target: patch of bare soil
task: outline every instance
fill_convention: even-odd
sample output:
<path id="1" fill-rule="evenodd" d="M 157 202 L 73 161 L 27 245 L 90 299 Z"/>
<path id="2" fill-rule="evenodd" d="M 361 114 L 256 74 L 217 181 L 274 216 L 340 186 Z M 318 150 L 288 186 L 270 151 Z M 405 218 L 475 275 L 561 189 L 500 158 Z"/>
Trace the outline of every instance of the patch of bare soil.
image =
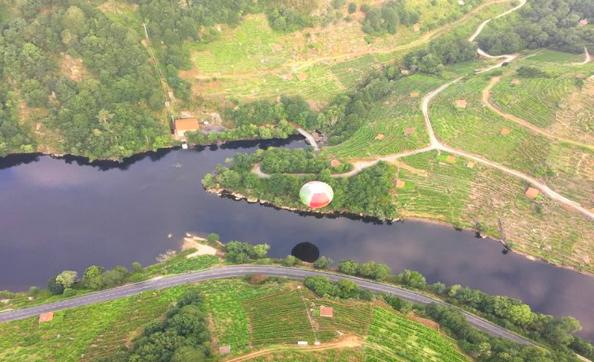
<path id="1" fill-rule="evenodd" d="M 60 67 L 61 71 L 65 76 L 74 81 L 78 82 L 82 80 L 86 74 L 86 71 L 83 62 L 83 60 L 79 58 L 75 58 L 67 54 L 64 54 L 62 60 Z"/>

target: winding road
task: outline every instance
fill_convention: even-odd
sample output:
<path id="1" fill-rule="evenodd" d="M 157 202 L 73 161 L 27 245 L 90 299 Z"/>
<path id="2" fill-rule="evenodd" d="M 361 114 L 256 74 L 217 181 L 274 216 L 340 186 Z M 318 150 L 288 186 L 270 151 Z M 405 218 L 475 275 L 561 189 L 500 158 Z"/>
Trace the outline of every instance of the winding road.
<path id="1" fill-rule="evenodd" d="M 23 319 L 36 316 L 42 313 L 72 308 L 114 300 L 120 298 L 134 295 L 143 292 L 209 280 L 240 277 L 251 274 L 259 274 L 301 280 L 309 276 L 324 276 L 334 281 L 345 279 L 352 281 L 360 287 L 373 292 L 394 295 L 414 303 L 425 304 L 434 303 L 446 305 L 446 303 L 420 293 L 392 285 L 381 283 L 352 276 L 323 271 L 268 265 L 235 265 L 210 268 L 205 270 L 168 276 L 162 278 L 149 280 L 89 294 L 57 302 L 44 304 L 32 307 L 9 311 L 0 312 L 0 322 L 5 322 Z M 520 344 L 535 344 L 530 340 L 493 323 L 468 312 L 461 310 L 468 322 L 477 328 L 493 336 L 507 339 Z"/>

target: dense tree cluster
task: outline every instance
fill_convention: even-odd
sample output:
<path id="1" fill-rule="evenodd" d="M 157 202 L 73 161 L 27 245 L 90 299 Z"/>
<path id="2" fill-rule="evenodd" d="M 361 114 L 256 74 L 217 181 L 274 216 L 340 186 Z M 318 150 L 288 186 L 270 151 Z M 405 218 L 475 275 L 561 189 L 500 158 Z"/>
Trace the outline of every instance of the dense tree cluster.
<path id="1" fill-rule="evenodd" d="M 330 281 L 327 277 L 319 276 L 313 276 L 311 277 L 306 277 L 304 281 L 304 285 L 320 297 L 334 297 L 346 299 L 353 298 L 368 300 L 372 300 L 372 294 L 368 291 L 361 288 L 351 280 L 343 279 L 337 282 Z"/>
<path id="2" fill-rule="evenodd" d="M 537 347 L 520 345 L 504 339 L 492 337 L 479 331 L 471 326 L 460 311 L 456 309 L 442 305 L 435 304 L 431 304 L 424 308 L 429 317 L 438 322 L 448 333 L 458 340 L 459 344 L 464 351 L 478 361 L 539 361 L 546 362 L 574 360 L 570 354 L 557 351 L 553 355 L 549 352 L 543 349 Z"/>
<path id="3" fill-rule="evenodd" d="M 327 209 L 337 211 L 343 211 L 382 218 L 394 218 L 396 210 L 392 202 L 392 190 L 394 186 L 394 171 L 392 166 L 382 162 L 359 173 L 353 177 L 345 178 L 332 178 L 330 169 L 325 169 L 317 175 L 305 176 L 294 176 L 286 174 L 274 174 L 267 178 L 260 178 L 252 172 L 253 165 L 262 160 L 266 151 L 253 154 L 237 154 L 229 168 L 219 166 L 215 174 L 207 174 L 203 179 L 203 187 L 217 189 L 221 188 L 229 191 L 238 192 L 248 196 L 270 201 L 280 205 L 303 209 L 303 205 L 299 201 L 299 190 L 304 183 L 315 178 L 330 184 L 334 191 L 334 199 Z"/>
<path id="4" fill-rule="evenodd" d="M 29 136 L 27 131 L 20 126 L 16 95 L 8 92 L 7 84 L 2 82 L 0 85 L 0 157 L 12 152 L 34 152 L 34 142 Z M 0 77 L 2 74 L 2 62 L 0 59 Z M 0 50 L 2 46 L 0 43 Z"/>
<path id="5" fill-rule="evenodd" d="M 330 160 L 324 157 L 307 150 L 299 149 L 272 148 L 263 153 L 261 160 L 261 168 L 263 172 L 271 174 L 276 173 L 318 173 L 327 169 L 334 173 L 341 173 L 349 171 L 352 167 L 348 162 L 332 168 Z"/>
<path id="6" fill-rule="evenodd" d="M 382 4 L 381 7 L 377 7 L 363 6 L 363 10 L 366 14 L 362 28 L 364 32 L 374 35 L 379 35 L 388 33 L 392 34 L 396 33 L 399 24 L 410 25 L 417 23 L 419 19 L 419 14 L 415 11 L 407 9 L 404 0 L 391 0 Z"/>
<path id="7" fill-rule="evenodd" d="M 231 241 L 225 244 L 225 259 L 231 262 L 240 264 L 245 263 L 256 260 L 266 258 L 270 247 L 267 243 L 259 244 L 254 245 L 250 243 L 237 241 Z"/>
<path id="8" fill-rule="evenodd" d="M 363 263 L 359 263 L 355 261 L 348 259 L 340 262 L 338 266 L 338 270 L 343 273 L 350 275 L 354 275 L 376 280 L 383 280 L 387 278 L 391 273 L 390 268 L 386 264 L 378 263 L 372 261 Z"/>
<path id="9" fill-rule="evenodd" d="M 113 22 L 100 11 L 83 1 L 55 1 L 49 10 L 44 2 L 32 0 L 15 4 L 14 15 L 3 23 L 0 36 L 0 78 L 14 89 L 19 91 L 27 106 L 46 109 L 48 114 L 40 120 L 49 129 L 56 130 L 60 139 L 61 151 L 96 158 L 121 158 L 142 151 L 165 146 L 169 143 L 168 129 L 153 115 L 162 108 L 163 98 L 154 69 L 149 63 L 147 54 L 140 44 L 135 33 L 129 29 Z M 80 80 L 72 80 L 61 70 L 59 62 L 63 61 L 66 52 L 72 59 L 80 59 L 86 75 Z M 14 134 L 17 142 L 26 145 L 32 143 L 9 125 L 17 115 L 1 115 L 0 122 L 8 125 L 0 131 L 3 136 L 6 132 Z M 0 110 L 15 109 L 9 101 L 11 97 L 2 96 Z"/>
<path id="10" fill-rule="evenodd" d="M 141 336 L 137 338 L 129 351 L 124 350 L 117 353 L 108 361 L 151 362 L 172 362 L 193 361 L 197 362 L 210 360 L 211 351 L 210 346 L 210 334 L 208 328 L 208 321 L 201 296 L 195 291 L 189 291 L 178 300 L 175 306 L 169 309 L 166 314 L 166 318 L 162 321 L 157 320 L 146 326 Z"/>
<path id="11" fill-rule="evenodd" d="M 144 269 L 140 263 L 134 262 L 132 265 L 132 273 L 125 266 L 116 266 L 110 270 L 106 270 L 100 266 L 92 265 L 87 268 L 80 279 L 75 271 L 64 271 L 52 278 L 48 282 L 48 289 L 50 293 L 55 295 L 64 294 L 70 289 L 75 289 L 98 290 L 115 287 L 124 283 L 132 276 L 136 273 L 141 273 Z"/>
<path id="12" fill-rule="evenodd" d="M 478 40 L 480 47 L 490 53 L 494 54 L 513 53 L 527 48 L 533 49 L 546 47 L 571 52 L 582 52 L 585 46 L 590 48 L 594 47 L 594 27 L 580 25 L 580 20 L 588 20 L 591 24 L 594 20 L 594 3 L 590 0 L 534 0 L 528 2 L 519 12 L 519 16 L 510 21 L 493 22 L 480 36 Z"/>
<path id="13" fill-rule="evenodd" d="M 432 74 L 440 74 L 446 65 L 458 63 L 472 60 L 476 58 L 476 52 L 477 48 L 476 44 L 470 43 L 465 39 L 457 37 L 446 37 L 433 41 L 425 48 L 407 54 L 404 59 L 404 66 L 411 71 Z"/>

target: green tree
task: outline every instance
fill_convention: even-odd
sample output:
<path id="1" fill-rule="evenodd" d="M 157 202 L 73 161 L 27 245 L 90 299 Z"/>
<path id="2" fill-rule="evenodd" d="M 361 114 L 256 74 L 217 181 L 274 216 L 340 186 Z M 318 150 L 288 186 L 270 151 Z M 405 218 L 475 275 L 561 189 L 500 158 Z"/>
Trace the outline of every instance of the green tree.
<path id="1" fill-rule="evenodd" d="M 57 275 L 55 279 L 57 283 L 61 284 L 64 288 L 64 289 L 72 287 L 73 285 L 76 281 L 77 277 L 77 271 L 66 270 Z"/>
<path id="2" fill-rule="evenodd" d="M 338 270 L 342 273 L 344 273 L 350 275 L 355 275 L 358 273 L 359 269 L 359 265 L 358 263 L 354 261 L 349 259 L 350 260 L 345 260 L 340 262 L 338 266 Z"/>
<path id="3" fill-rule="evenodd" d="M 322 256 L 316 260 L 313 264 L 315 269 L 325 269 L 329 268 L 332 263 L 333 263 L 332 259 L 329 258 L 324 256 Z"/>
<path id="4" fill-rule="evenodd" d="M 90 289 L 96 290 L 101 289 L 104 285 L 103 278 L 103 274 L 104 270 L 100 267 L 95 265 L 90 265 L 85 271 L 83 275 L 82 282 L 83 286 Z"/>

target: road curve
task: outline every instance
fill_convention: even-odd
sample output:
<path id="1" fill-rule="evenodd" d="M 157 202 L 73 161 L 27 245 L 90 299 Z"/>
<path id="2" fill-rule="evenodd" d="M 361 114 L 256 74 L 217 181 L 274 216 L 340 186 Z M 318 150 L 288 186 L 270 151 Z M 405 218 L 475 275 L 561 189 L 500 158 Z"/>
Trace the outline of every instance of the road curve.
<path id="1" fill-rule="evenodd" d="M 323 271 L 311 270 L 270 265 L 235 265 L 210 268 L 205 270 L 169 276 L 126 285 L 65 300 L 22 309 L 0 312 L 0 322 L 5 322 L 23 319 L 35 316 L 45 312 L 60 310 L 109 301 L 151 290 L 157 290 L 185 284 L 217 279 L 240 277 L 251 274 L 262 274 L 300 280 L 310 276 L 325 276 L 334 281 L 345 279 L 351 280 L 360 287 L 373 292 L 391 294 L 415 303 L 425 304 L 434 303 L 442 304 L 446 303 L 420 293 L 392 285 L 382 283 L 351 276 Z M 468 322 L 477 328 L 493 336 L 507 339 L 520 344 L 535 344 L 528 339 L 518 335 L 504 328 L 468 312 L 462 311 Z"/>

